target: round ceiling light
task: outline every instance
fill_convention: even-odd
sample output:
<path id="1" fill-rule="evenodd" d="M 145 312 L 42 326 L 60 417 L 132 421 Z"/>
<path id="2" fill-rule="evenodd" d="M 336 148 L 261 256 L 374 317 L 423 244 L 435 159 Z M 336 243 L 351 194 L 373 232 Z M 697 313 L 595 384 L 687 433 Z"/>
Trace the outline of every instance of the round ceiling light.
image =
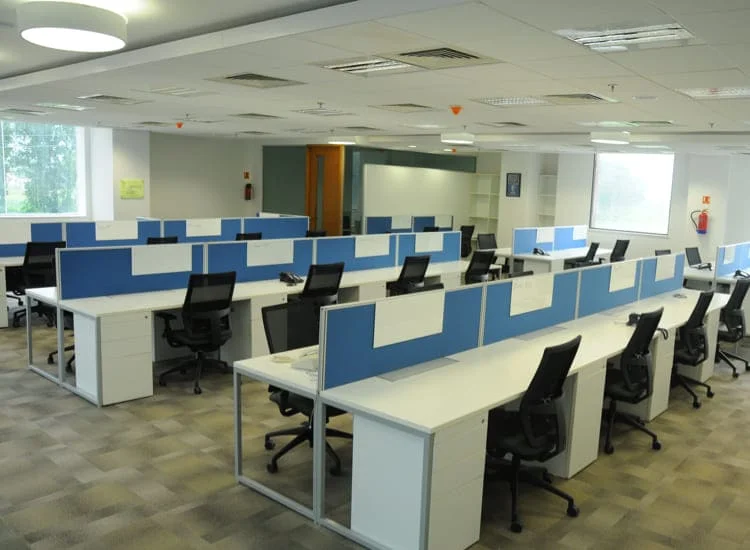
<path id="1" fill-rule="evenodd" d="M 109 52 L 122 49 L 126 44 L 126 19 L 120 14 L 101 8 L 75 3 L 48 1 L 22 3 L 17 9 L 17 24 L 21 37 L 31 43 L 48 48 L 67 51 L 92 53 L 97 52 Z"/>

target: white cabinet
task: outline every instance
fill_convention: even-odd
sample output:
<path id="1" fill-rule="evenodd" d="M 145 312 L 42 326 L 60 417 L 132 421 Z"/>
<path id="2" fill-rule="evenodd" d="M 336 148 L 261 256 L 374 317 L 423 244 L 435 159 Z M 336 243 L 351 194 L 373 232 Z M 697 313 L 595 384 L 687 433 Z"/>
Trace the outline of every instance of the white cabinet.
<path id="1" fill-rule="evenodd" d="M 500 179 L 498 175 L 494 174 L 477 174 L 471 190 L 470 213 L 470 224 L 475 226 L 474 236 L 481 233 L 495 233 L 497 228 L 500 186 Z"/>

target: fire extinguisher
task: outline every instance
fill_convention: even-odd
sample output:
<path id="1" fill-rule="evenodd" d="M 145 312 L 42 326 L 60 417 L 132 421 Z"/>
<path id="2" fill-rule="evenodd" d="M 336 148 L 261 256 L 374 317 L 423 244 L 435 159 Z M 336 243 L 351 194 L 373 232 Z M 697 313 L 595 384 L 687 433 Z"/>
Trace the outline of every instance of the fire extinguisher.
<path id="1" fill-rule="evenodd" d="M 691 212 L 690 216 L 698 234 L 706 234 L 708 227 L 708 221 L 709 217 L 707 208 L 702 210 L 696 210 Z M 696 213 L 697 215 L 697 221 L 696 218 Z"/>
<path id="2" fill-rule="evenodd" d="M 252 185 L 251 183 L 247 183 L 246 185 L 245 183 L 244 196 L 245 200 L 248 201 L 253 199 L 253 190 Z"/>

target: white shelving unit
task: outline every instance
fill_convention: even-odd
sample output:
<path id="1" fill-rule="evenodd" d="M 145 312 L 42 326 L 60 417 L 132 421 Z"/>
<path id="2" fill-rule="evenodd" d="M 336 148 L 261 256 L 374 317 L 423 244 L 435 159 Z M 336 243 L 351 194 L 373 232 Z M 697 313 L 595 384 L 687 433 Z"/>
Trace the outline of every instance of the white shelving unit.
<path id="1" fill-rule="evenodd" d="M 555 225 L 556 194 L 557 184 L 557 175 L 553 174 L 542 174 L 540 176 L 537 199 L 537 207 L 538 223 L 540 227 L 547 227 Z"/>
<path id="2" fill-rule="evenodd" d="M 499 203 L 500 183 L 500 176 L 496 174 L 477 174 L 471 191 L 470 214 L 470 224 L 475 225 L 474 239 L 478 233 L 495 233 L 497 227 Z"/>

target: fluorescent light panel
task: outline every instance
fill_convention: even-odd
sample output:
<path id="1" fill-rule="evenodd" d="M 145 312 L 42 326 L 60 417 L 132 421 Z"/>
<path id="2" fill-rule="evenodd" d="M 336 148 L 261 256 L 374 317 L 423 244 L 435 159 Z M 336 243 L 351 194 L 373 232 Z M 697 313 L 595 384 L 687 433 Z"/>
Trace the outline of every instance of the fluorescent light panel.
<path id="1" fill-rule="evenodd" d="M 412 65 L 398 61 L 376 57 L 369 58 L 343 61 L 336 63 L 323 65 L 323 68 L 344 72 L 351 74 L 364 74 L 398 70 L 417 69 Z"/>
<path id="2" fill-rule="evenodd" d="M 62 110 L 75 111 L 79 112 L 93 109 L 93 107 L 84 106 L 61 103 L 47 102 L 43 102 L 41 103 L 36 103 L 35 106 L 46 108 L 57 109 Z"/>
<path id="3" fill-rule="evenodd" d="M 628 50 L 630 46 L 638 46 L 686 40 L 694 38 L 692 34 L 676 22 L 656 25 L 632 26 L 628 27 L 624 26 L 619 27 L 615 25 L 608 29 L 561 29 L 554 33 L 600 53 L 608 53 Z"/>
<path id="4" fill-rule="evenodd" d="M 750 98 L 750 88 L 744 87 L 717 87 L 715 88 L 697 88 L 677 89 L 677 91 L 694 99 L 745 99 Z"/>
<path id="5" fill-rule="evenodd" d="M 521 96 L 519 97 L 493 97 L 472 99 L 472 101 L 498 107 L 524 106 L 543 105 L 548 105 L 551 103 L 541 97 L 527 96 Z"/>

